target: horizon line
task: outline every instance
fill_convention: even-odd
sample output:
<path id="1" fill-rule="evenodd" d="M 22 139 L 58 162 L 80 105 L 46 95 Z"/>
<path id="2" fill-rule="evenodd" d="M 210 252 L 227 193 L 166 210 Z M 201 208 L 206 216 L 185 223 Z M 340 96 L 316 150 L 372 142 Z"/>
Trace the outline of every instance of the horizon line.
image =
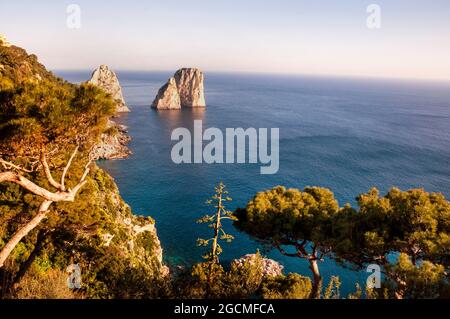
<path id="1" fill-rule="evenodd" d="M 240 71 L 218 70 L 205 70 L 198 68 L 204 73 L 223 74 L 262 75 L 281 76 L 292 77 L 306 77 L 329 78 L 363 79 L 370 80 L 395 80 L 402 81 L 425 82 L 436 82 L 450 84 L 450 77 L 406 77 L 402 76 L 380 75 L 353 74 L 313 73 L 276 72 L 262 71 L 250 71 L 246 70 Z M 110 68 L 115 72 L 138 72 L 147 73 L 151 72 L 156 73 L 172 73 L 181 68 L 187 68 L 184 66 L 173 70 L 163 69 L 142 69 Z M 81 71 L 92 72 L 96 69 L 82 68 L 56 68 L 52 69 L 48 68 L 49 71 L 54 72 L 72 72 Z"/>

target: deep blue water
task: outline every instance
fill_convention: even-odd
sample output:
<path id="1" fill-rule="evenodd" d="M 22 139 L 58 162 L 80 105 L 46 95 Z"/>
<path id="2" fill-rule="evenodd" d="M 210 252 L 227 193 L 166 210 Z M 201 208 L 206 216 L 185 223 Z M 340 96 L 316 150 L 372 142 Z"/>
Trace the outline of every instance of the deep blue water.
<path id="1" fill-rule="evenodd" d="M 255 193 L 279 185 L 290 187 L 320 186 L 332 189 L 341 205 L 355 202 L 354 197 L 376 185 L 384 193 L 393 185 L 403 189 L 422 187 L 429 191 L 441 192 L 450 198 L 450 84 L 381 80 L 230 74 L 206 74 L 206 97 L 208 106 L 206 110 L 189 110 L 156 112 L 149 107 L 159 87 L 165 83 L 171 73 L 118 72 L 127 103 L 133 112 L 120 118 L 120 122 L 128 126 L 133 139 L 129 146 L 134 154 L 130 159 L 118 161 L 104 161 L 100 163 L 116 180 L 123 197 L 136 214 L 149 215 L 155 218 L 167 261 L 174 263 L 190 263 L 200 260 L 203 250 L 196 247 L 196 238 L 206 236 L 207 226 L 195 224 L 195 220 L 209 211 L 204 203 L 213 192 L 213 186 L 222 180 L 227 186 L 233 199 L 230 209 L 244 206 Z M 280 169 L 277 175 L 260 175 L 260 165 L 236 164 L 207 165 L 203 164 L 176 165 L 171 161 L 170 152 L 175 142 L 170 141 L 171 130 L 178 127 L 192 128 L 194 119 L 202 119 L 205 127 L 280 128 Z M 320 267 L 325 278 L 338 274 L 343 282 L 342 293 L 352 291 L 357 281 L 364 282 L 367 274 L 353 272 L 339 267 L 332 261 L 326 260 Z M 237 236 L 231 245 L 224 244 L 223 260 L 229 260 L 255 251 L 259 246 L 244 234 L 237 233 L 231 225 L 226 225 L 227 230 Z M 287 270 L 310 275 L 305 261 L 282 256 L 273 250 L 268 256 L 281 262 Z M 56 72 L 69 81 L 78 82 L 89 79 L 89 72 Z"/>

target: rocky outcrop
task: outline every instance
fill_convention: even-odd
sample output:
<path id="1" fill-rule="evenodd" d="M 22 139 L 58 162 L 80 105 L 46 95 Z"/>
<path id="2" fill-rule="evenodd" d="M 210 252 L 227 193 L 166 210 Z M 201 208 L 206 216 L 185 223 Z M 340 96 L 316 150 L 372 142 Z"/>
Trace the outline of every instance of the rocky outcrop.
<path id="1" fill-rule="evenodd" d="M 118 124 L 112 121 L 109 121 L 108 126 L 109 128 L 102 134 L 100 138 L 100 142 L 92 149 L 91 155 L 94 160 L 105 159 L 111 160 L 112 159 L 123 159 L 128 157 L 132 153 L 127 146 L 131 138 L 127 133 L 127 127 Z"/>
<path id="2" fill-rule="evenodd" d="M 172 77 L 163 87 L 161 87 L 151 107 L 158 110 L 180 109 L 181 107 L 180 97 L 177 86 L 175 78 Z"/>
<path id="3" fill-rule="evenodd" d="M 30 281 L 22 280 L 14 285 L 15 291 L 27 291 L 28 298 L 42 298 L 68 296 L 58 288 L 68 289 L 67 284 L 68 274 L 64 272 L 67 266 L 77 264 L 82 270 L 82 286 L 76 297 L 98 299 L 150 297 L 150 291 L 154 291 L 155 280 L 167 275 L 167 269 L 162 260 L 163 251 L 157 233 L 155 222 L 151 217 L 134 215 L 131 209 L 121 197 L 114 179 L 92 162 L 89 173 L 86 177 L 86 184 L 73 203 L 61 207 L 60 213 L 52 216 L 53 223 L 41 223 L 34 235 L 25 236 L 20 243 L 25 247 L 22 251 L 23 258 L 16 258 L 9 269 L 2 268 L 2 275 L 7 274 L 6 278 L 17 278 L 17 270 L 25 265 L 26 274 L 35 281 L 47 283 L 49 290 L 44 292 L 33 289 L 32 293 L 29 285 Z M 38 62 L 37 57 L 16 46 L 7 47 L 0 44 L 0 65 L 4 66 L 0 71 L 0 78 L 10 81 L 21 92 L 22 82 L 38 79 L 48 80 L 60 92 L 68 92 L 77 86 L 56 78 Z M 9 236 L 10 232 L 19 229 L 24 218 L 29 219 L 28 215 L 23 217 L 20 207 L 16 208 L 19 202 L 27 203 L 25 192 L 16 192 L 2 202 L 1 216 L 6 209 L 8 213 L 0 224 L 0 247 Z M 120 133 L 125 133 L 125 128 L 111 121 L 108 129 L 104 136 L 120 141 Z M 55 287 L 55 279 L 46 276 L 54 271 L 60 271 L 63 276 L 62 286 Z M 30 145 L 30 152 L 41 153 L 38 145 Z M 0 280 L 0 295 L 4 296 L 5 281 Z M 60 103 L 67 103 L 67 96 L 62 96 L 57 99 Z M 87 159 L 87 155 L 85 159 L 74 159 L 82 165 Z M 40 267 L 36 273 L 34 265 L 45 265 L 45 269 Z M 55 144 L 58 149 L 66 144 Z M 43 234 L 41 243 L 39 234 Z"/>
<path id="4" fill-rule="evenodd" d="M 112 121 L 111 120 L 107 131 L 101 135 L 100 142 L 94 148 L 92 152 L 93 157 L 95 160 L 102 159 L 120 159 L 127 158 L 131 153 L 126 145 L 131 139 L 127 134 L 126 127 L 119 125 Z M 121 87 L 116 74 L 105 65 L 100 65 L 93 73 L 90 80 L 88 82 L 102 88 L 105 92 L 109 93 L 116 102 L 116 112 L 121 113 L 130 111 L 126 105 L 123 96 Z"/>
<path id="5" fill-rule="evenodd" d="M 282 275 L 284 267 L 282 265 L 272 259 L 264 258 L 262 260 L 262 273 L 264 277 L 269 276 L 277 276 Z M 249 254 L 233 261 L 233 263 L 239 267 L 239 266 L 243 266 L 244 264 L 248 262 L 252 264 L 255 260 L 256 255 L 254 254 Z"/>
<path id="6" fill-rule="evenodd" d="M 174 77 L 176 81 L 178 90 L 180 97 L 182 107 L 206 107 L 206 104 L 204 94 L 204 78 L 203 73 L 199 69 L 193 68 L 184 68 L 179 70 L 175 73 Z"/>
<path id="7" fill-rule="evenodd" d="M 0 35 L 0 78 L 8 78 L 16 83 L 20 83 L 24 81 L 38 82 L 44 79 L 47 80 L 52 81 L 54 78 L 53 74 L 46 69 L 38 60 L 36 55 L 32 54 L 28 54 L 28 52 L 21 48 L 10 44 L 5 37 Z"/>
<path id="8" fill-rule="evenodd" d="M 116 74 L 105 65 L 100 65 L 93 73 L 90 80 L 87 82 L 98 86 L 111 95 L 116 102 L 116 110 L 118 113 L 123 112 L 129 112 L 130 110 L 126 105 L 123 96 L 121 87 Z"/>
<path id="9" fill-rule="evenodd" d="M 170 273 L 169 269 L 163 262 L 163 251 L 157 233 L 154 220 L 149 217 L 138 216 L 131 213 L 128 205 L 123 202 L 117 189 L 114 185 L 107 195 L 110 205 L 116 209 L 117 213 L 112 221 L 111 232 L 104 232 L 99 236 L 103 242 L 103 247 L 110 247 L 115 245 L 123 253 L 128 256 L 132 257 L 134 265 L 140 264 L 144 267 L 148 267 L 153 271 L 157 270 L 161 276 L 165 277 Z M 105 178 L 111 178 L 104 173 Z"/>
<path id="10" fill-rule="evenodd" d="M 183 107 L 189 108 L 206 107 L 206 104 L 204 94 L 204 78 L 203 74 L 199 69 L 193 68 L 184 68 L 177 71 L 159 91 L 152 105 L 152 107 L 158 110 L 179 109 Z"/>
<path id="11" fill-rule="evenodd" d="M 7 40 L 5 36 L 4 35 L 0 35 L 0 46 L 10 47 L 11 45 Z"/>

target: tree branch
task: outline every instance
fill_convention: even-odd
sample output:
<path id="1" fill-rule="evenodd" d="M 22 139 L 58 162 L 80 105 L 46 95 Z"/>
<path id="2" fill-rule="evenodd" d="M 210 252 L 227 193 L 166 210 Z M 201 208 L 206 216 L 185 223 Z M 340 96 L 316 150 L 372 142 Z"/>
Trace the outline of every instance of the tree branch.
<path id="1" fill-rule="evenodd" d="M 79 144 L 77 144 L 77 145 L 71 156 L 64 169 L 62 175 L 60 185 L 61 183 L 61 190 L 64 191 L 65 191 L 65 177 L 71 165 L 73 160 L 75 157 L 77 153 L 79 148 Z"/>
<path id="2" fill-rule="evenodd" d="M 6 161 L 1 158 L 0 159 L 0 165 L 1 163 L 3 167 L 8 170 L 11 169 L 16 169 L 20 171 L 26 172 L 27 173 L 31 173 L 33 170 L 26 169 L 16 165 L 10 162 Z"/>
<path id="3" fill-rule="evenodd" d="M 0 268 L 2 268 L 7 258 L 14 249 L 19 242 L 45 218 L 46 218 L 49 208 L 52 203 L 52 201 L 45 200 L 45 201 L 41 203 L 38 214 L 30 221 L 24 226 L 15 233 L 14 235 L 2 249 L 0 253 Z"/>
<path id="4" fill-rule="evenodd" d="M 57 202 L 63 201 L 72 202 L 74 201 L 76 195 L 80 188 L 84 186 L 86 182 L 85 180 L 80 181 L 78 185 L 72 190 L 65 192 L 58 192 L 54 193 L 47 190 L 37 185 L 31 181 L 19 174 L 15 172 L 0 172 L 0 182 L 10 182 L 15 183 L 21 186 L 32 193 L 41 197 L 48 201 Z M 86 171 L 83 177 L 87 175 Z"/>
<path id="5" fill-rule="evenodd" d="M 288 253 L 278 244 L 274 244 L 275 248 L 279 250 L 282 255 L 290 257 L 301 257 L 298 252 L 296 253 Z"/>
<path id="6" fill-rule="evenodd" d="M 51 185 L 59 190 L 56 192 L 52 192 L 34 183 L 16 171 L 12 170 L 4 172 L 0 172 L 0 183 L 5 182 L 9 182 L 14 183 L 20 186 L 34 194 L 43 198 L 44 200 L 40 207 L 37 215 L 23 227 L 17 231 L 1 250 L 0 253 L 0 268 L 2 268 L 5 261 L 19 242 L 43 220 L 47 215 L 50 205 L 54 202 L 59 202 L 63 201 L 68 202 L 73 202 L 80 189 L 87 183 L 86 178 L 90 170 L 89 166 L 91 161 L 86 164 L 84 172 L 77 185 L 72 189 L 66 191 L 64 186 L 65 176 L 78 150 L 78 146 L 77 146 L 65 168 L 61 180 L 61 184 L 57 183 L 52 176 L 45 155 L 45 150 L 42 148 L 40 159 L 42 165 L 46 176 Z M 13 168 L 17 170 L 21 170 L 20 167 L 2 160 L 1 163 L 6 167 Z"/>
<path id="7" fill-rule="evenodd" d="M 45 175 L 47 179 L 51 185 L 59 190 L 62 190 L 62 186 L 60 183 L 56 182 L 52 176 L 46 157 L 45 150 L 43 149 L 42 148 L 40 161 L 43 167 Z"/>

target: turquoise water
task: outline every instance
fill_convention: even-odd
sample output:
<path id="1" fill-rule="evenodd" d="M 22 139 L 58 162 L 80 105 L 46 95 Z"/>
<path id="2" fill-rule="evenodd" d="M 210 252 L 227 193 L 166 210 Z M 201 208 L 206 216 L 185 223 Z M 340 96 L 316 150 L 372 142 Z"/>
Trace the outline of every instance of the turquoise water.
<path id="1" fill-rule="evenodd" d="M 208 211 L 205 202 L 213 191 L 213 186 L 222 180 L 227 185 L 233 201 L 229 209 L 244 205 L 257 192 L 278 185 L 301 188 L 309 185 L 327 187 L 333 190 L 341 205 L 349 202 L 353 204 L 357 195 L 375 186 L 384 192 L 394 185 L 403 189 L 422 187 L 429 191 L 443 192 L 450 199 L 450 84 L 331 78 L 225 74 L 206 74 L 206 97 L 208 106 L 206 110 L 189 110 L 156 112 L 149 107 L 158 89 L 170 77 L 168 73 L 118 72 L 127 103 L 133 111 L 118 120 L 128 126 L 133 140 L 129 145 L 133 153 L 130 159 L 117 161 L 104 161 L 100 163 L 116 180 L 122 195 L 136 214 L 151 215 L 156 221 L 167 262 L 189 264 L 199 260 L 203 250 L 195 246 L 196 238 L 206 236 L 207 226 L 195 224 L 195 220 Z M 280 128 L 280 169 L 277 175 L 260 175 L 260 164 L 175 165 L 171 160 L 170 153 L 174 143 L 170 139 L 172 129 L 179 127 L 192 128 L 194 119 L 202 119 L 204 127 Z M 343 282 L 342 293 L 352 291 L 357 281 L 364 282 L 367 275 L 363 272 L 357 273 L 337 266 L 333 261 L 327 260 L 321 264 L 321 271 L 325 278 L 338 274 Z M 224 244 L 223 260 L 230 260 L 255 251 L 260 246 L 244 234 L 237 233 L 230 224 L 226 229 L 237 237 L 231 245 Z M 310 275 L 305 261 L 282 256 L 273 250 L 268 256 L 281 262 L 287 270 Z M 89 72 L 56 72 L 69 81 L 77 82 L 89 79 Z"/>

